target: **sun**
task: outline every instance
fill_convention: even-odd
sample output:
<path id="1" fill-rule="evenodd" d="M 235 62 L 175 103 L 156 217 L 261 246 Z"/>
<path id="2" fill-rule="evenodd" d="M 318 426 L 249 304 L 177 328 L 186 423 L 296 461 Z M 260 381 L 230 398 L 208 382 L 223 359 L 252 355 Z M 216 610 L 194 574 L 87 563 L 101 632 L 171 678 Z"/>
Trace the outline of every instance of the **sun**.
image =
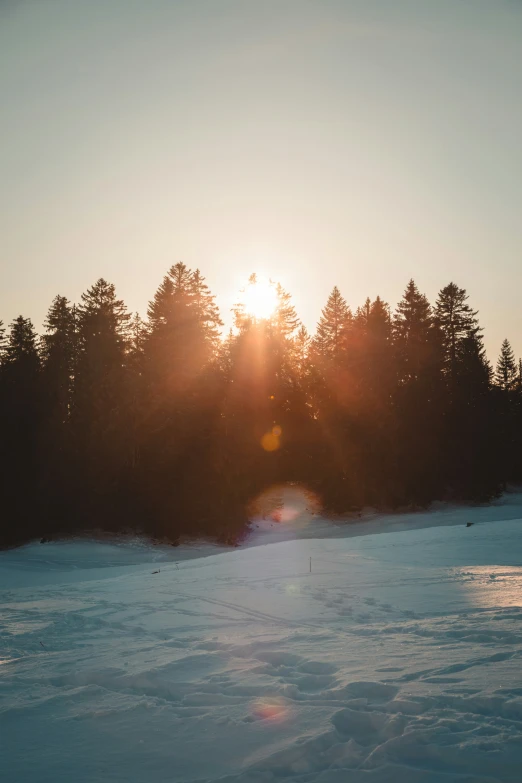
<path id="1" fill-rule="evenodd" d="M 243 303 L 246 314 L 258 320 L 269 319 L 273 314 L 276 308 L 277 302 L 277 296 L 274 284 L 270 281 L 254 275 L 249 281 L 245 289 L 243 297 Z"/>

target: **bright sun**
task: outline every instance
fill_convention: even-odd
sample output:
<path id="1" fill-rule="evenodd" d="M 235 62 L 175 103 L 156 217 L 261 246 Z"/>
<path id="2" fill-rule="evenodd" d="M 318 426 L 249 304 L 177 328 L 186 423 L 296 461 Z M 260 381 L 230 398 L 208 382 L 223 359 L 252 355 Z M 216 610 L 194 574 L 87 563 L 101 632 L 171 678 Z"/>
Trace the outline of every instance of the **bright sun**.
<path id="1" fill-rule="evenodd" d="M 255 281 L 249 282 L 244 292 L 243 302 L 246 313 L 256 319 L 266 319 L 271 317 L 275 310 L 277 302 L 277 296 L 274 284 L 265 279 L 257 277 Z"/>

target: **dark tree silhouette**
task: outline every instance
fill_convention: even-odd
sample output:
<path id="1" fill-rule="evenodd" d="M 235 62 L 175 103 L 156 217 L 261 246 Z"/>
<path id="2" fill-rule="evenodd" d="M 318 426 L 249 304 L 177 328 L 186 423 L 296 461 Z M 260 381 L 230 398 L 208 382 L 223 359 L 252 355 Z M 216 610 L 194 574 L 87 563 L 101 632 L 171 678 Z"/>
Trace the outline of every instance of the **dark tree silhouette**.
<path id="1" fill-rule="evenodd" d="M 475 335 L 479 330 L 477 318 L 477 311 L 473 311 L 467 303 L 468 296 L 466 291 L 452 282 L 443 288 L 439 293 L 435 308 L 435 317 L 441 332 L 443 341 L 445 369 L 451 384 L 455 384 L 459 354 L 463 346 L 463 342 L 470 334 Z"/>
<path id="2" fill-rule="evenodd" d="M 433 321 L 430 305 L 425 295 L 420 293 L 412 278 L 405 291 L 402 299 L 398 304 L 393 320 L 393 332 L 395 343 L 395 350 L 397 365 L 398 381 L 402 384 L 418 380 L 430 354 L 431 332 Z"/>
<path id="3" fill-rule="evenodd" d="M 346 332 L 351 320 L 351 314 L 346 302 L 336 285 L 330 294 L 325 306 L 322 311 L 321 317 L 318 323 L 315 337 L 313 341 L 314 349 L 322 356 L 330 356 L 335 358 L 341 352 Z"/>
<path id="4" fill-rule="evenodd" d="M 517 365 L 512 348 L 508 339 L 504 339 L 501 347 L 501 351 L 496 365 L 495 380 L 498 386 L 503 390 L 508 391 L 512 389 L 516 383 L 520 368 Z"/>
<path id="5" fill-rule="evenodd" d="M 6 333 L 0 321 L 0 489 L 5 507 L 15 511 L 1 520 L 0 545 L 101 527 L 112 531 L 133 530 L 177 542 L 182 534 L 211 536 L 234 542 L 244 529 L 253 501 L 275 485 L 298 481 L 321 499 L 325 513 L 344 513 L 369 505 L 385 509 L 426 506 L 435 499 L 486 501 L 497 495 L 510 482 L 522 481 L 522 362 L 517 363 L 508 340 L 504 341 L 494 374 L 487 359 L 477 313 L 468 303 L 467 292 L 452 282 L 442 289 L 433 308 L 411 279 L 393 313 L 381 297 L 369 298 L 352 313 L 337 286 L 331 291 L 313 336 L 301 324 L 290 294 L 277 282 L 269 282 L 274 296 L 273 312 L 257 318 L 247 309 L 248 296 L 259 282 L 254 274 L 233 310 L 236 324 L 224 338 L 216 301 L 202 274 L 179 262 L 168 270 L 149 305 L 145 322 L 137 313 L 131 317 L 112 284 L 100 278 L 73 306 L 63 295 L 54 298 L 45 321 L 43 336 L 39 340 L 30 320 L 19 316 Z"/>
<path id="6" fill-rule="evenodd" d="M 2 464 L 0 468 L 0 489 L 5 511 L 3 518 L 4 529 L 2 537 L 8 543 L 34 535 L 42 521 L 39 515 L 38 502 L 41 484 L 39 467 L 40 463 L 40 436 L 42 417 L 41 365 L 38 350 L 37 337 L 30 319 L 19 316 L 10 326 L 7 344 L 2 358 L 0 394 L 0 430 L 2 434 Z"/>

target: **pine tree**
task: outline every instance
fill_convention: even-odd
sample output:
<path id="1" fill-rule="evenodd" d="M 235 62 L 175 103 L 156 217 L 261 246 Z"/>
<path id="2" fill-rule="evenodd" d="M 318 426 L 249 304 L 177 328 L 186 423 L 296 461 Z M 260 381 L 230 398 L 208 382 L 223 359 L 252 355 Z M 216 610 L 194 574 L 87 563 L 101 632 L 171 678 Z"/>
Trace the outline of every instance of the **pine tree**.
<path id="1" fill-rule="evenodd" d="M 212 357 L 216 357 L 222 323 L 215 300 L 199 270 L 193 272 L 181 262 L 171 268 L 156 293 L 153 301 L 149 304 L 147 337 L 144 350 L 149 386 L 154 393 L 172 395 L 173 391 L 183 392 Z"/>
<path id="2" fill-rule="evenodd" d="M 4 361 L 5 366 L 16 368 L 30 376 L 30 374 L 38 372 L 40 365 L 37 343 L 37 336 L 31 320 L 20 315 L 19 317 L 12 322 L 9 335 L 9 339 L 5 350 Z"/>
<path id="3" fill-rule="evenodd" d="M 191 299 L 191 307 L 193 311 L 193 316 L 203 339 L 206 343 L 210 352 L 215 353 L 219 344 L 220 336 L 220 329 L 223 325 L 215 299 L 199 270 L 198 268 L 191 276 L 189 287 Z"/>
<path id="4" fill-rule="evenodd" d="M 172 280 L 168 274 L 167 274 L 158 288 L 153 299 L 148 305 L 147 314 L 149 322 L 149 329 L 152 331 L 166 325 L 169 318 L 174 290 L 174 285 Z"/>
<path id="5" fill-rule="evenodd" d="M 128 338 L 129 342 L 128 351 L 130 362 L 133 366 L 141 368 L 142 364 L 142 359 L 147 337 L 147 330 L 145 322 L 137 312 L 130 317 L 128 332 Z"/>
<path id="6" fill-rule="evenodd" d="M 130 318 L 123 301 L 116 298 L 115 286 L 101 278 L 86 292 L 81 295 L 82 304 L 78 308 L 79 332 L 81 347 L 83 351 L 90 350 L 98 350 L 100 355 L 123 357 L 128 343 L 128 325 Z"/>
<path id="7" fill-rule="evenodd" d="M 445 359 L 445 366 L 451 382 L 455 383 L 459 350 L 462 346 L 465 339 L 478 334 L 480 330 L 477 319 L 477 311 L 473 311 L 467 303 L 468 297 L 467 292 L 453 283 L 450 283 L 439 292 L 435 308 L 435 318 L 442 334 Z"/>
<path id="8" fill-rule="evenodd" d="M 491 386 L 492 370 L 486 355 L 482 336 L 479 329 L 474 328 L 461 340 L 457 362 L 457 374 L 459 382 L 459 396 L 469 404 L 474 398 L 486 394 Z"/>
<path id="9" fill-rule="evenodd" d="M 293 339 L 293 354 L 298 374 L 302 378 L 306 374 L 309 364 L 309 354 L 311 342 L 311 339 L 305 326 L 302 324 Z"/>
<path id="10" fill-rule="evenodd" d="M 117 299 L 114 285 L 101 278 L 81 296 L 81 303 L 78 308 L 78 356 L 74 388 L 75 424 L 88 434 L 92 444 L 97 430 L 100 437 L 110 437 L 109 433 L 116 422 L 116 410 L 122 415 L 124 406 L 122 402 L 127 354 L 129 346 L 129 323 L 130 317 L 122 300 Z"/>
<path id="11" fill-rule="evenodd" d="M 132 495 L 132 484 L 125 484 L 126 470 L 132 459 L 133 447 L 133 433 L 130 424 L 130 381 L 131 373 L 128 363 L 130 317 L 122 300 L 117 298 L 114 285 L 101 278 L 81 296 L 81 303 L 77 309 L 78 335 L 78 356 L 76 364 L 70 421 L 71 437 L 74 444 L 74 453 L 78 455 L 74 493 L 84 498 L 82 508 L 77 510 L 80 524 L 85 524 L 94 516 L 101 526 L 112 524 L 113 504 L 125 506 Z M 125 485 L 129 492 L 119 496 Z"/>
<path id="12" fill-rule="evenodd" d="M 57 295 L 53 301 L 47 315 L 44 325 L 46 333 L 41 339 L 41 351 L 44 363 L 45 383 L 51 407 L 56 415 L 63 421 L 67 418 L 70 407 L 73 381 L 77 359 L 78 340 L 76 318 L 76 310 L 65 297 Z"/>
<path id="13" fill-rule="evenodd" d="M 168 274 L 173 283 L 175 297 L 176 296 L 184 297 L 189 292 L 194 274 L 191 271 L 183 262 L 178 262 L 171 267 Z"/>
<path id="14" fill-rule="evenodd" d="M 503 467 L 499 458 L 498 421 L 493 403 L 491 384 L 492 371 L 486 356 L 480 331 L 475 325 L 459 342 L 455 375 L 457 380 L 446 415 L 445 446 L 446 452 L 443 458 L 450 486 L 456 495 L 465 499 L 477 498 L 485 501 L 498 494 L 501 486 Z"/>
<path id="15" fill-rule="evenodd" d="M 345 299 L 342 296 L 337 286 L 335 286 L 329 296 L 318 323 L 316 333 L 313 342 L 314 349 L 320 356 L 327 357 L 337 358 L 341 352 L 346 331 L 349 326 L 351 319 L 351 313 Z"/>
<path id="16" fill-rule="evenodd" d="M 300 321 L 293 304 L 291 294 L 286 291 L 279 282 L 275 285 L 276 299 L 276 305 L 274 314 L 271 320 L 276 333 L 285 338 L 291 337 L 296 331 L 300 325 Z"/>
<path id="17" fill-rule="evenodd" d="M 0 402 L 0 429 L 3 447 L 0 451 L 0 493 L 5 508 L 9 508 L 8 523 L 0 537 L 8 541 L 16 541 L 18 537 L 30 538 L 41 521 L 39 514 L 40 503 L 42 499 L 40 489 L 40 430 L 42 418 L 41 374 L 36 333 L 30 319 L 20 316 L 10 324 L 8 340 L 1 367 Z"/>
<path id="18" fill-rule="evenodd" d="M 368 296 L 363 305 L 358 307 L 355 314 L 354 319 L 354 327 L 361 333 L 365 333 L 371 309 L 371 300 Z"/>
<path id="19" fill-rule="evenodd" d="M 422 368 L 428 359 L 429 354 L 430 336 L 432 325 L 431 307 L 425 295 L 420 293 L 412 278 L 408 284 L 401 300 L 397 306 L 393 320 L 393 335 L 398 366 L 397 367 L 399 382 L 403 383 L 418 379 Z"/>
<path id="20" fill-rule="evenodd" d="M 512 348 L 508 339 L 504 339 L 496 367 L 495 380 L 498 386 L 505 391 L 512 389 L 516 382 L 517 376 L 517 366 L 514 354 Z"/>
<path id="21" fill-rule="evenodd" d="M 391 318 L 389 305 L 377 296 L 370 308 L 366 323 L 366 328 L 368 333 L 372 334 L 374 338 L 380 339 L 385 341 L 389 341 L 391 336 Z"/>

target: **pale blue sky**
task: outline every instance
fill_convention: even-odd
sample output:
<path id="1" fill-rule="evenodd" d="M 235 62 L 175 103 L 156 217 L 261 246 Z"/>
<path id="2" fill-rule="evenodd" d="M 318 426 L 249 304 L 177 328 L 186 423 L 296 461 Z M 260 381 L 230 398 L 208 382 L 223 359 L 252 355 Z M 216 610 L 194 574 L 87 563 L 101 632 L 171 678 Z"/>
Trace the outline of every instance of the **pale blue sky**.
<path id="1" fill-rule="evenodd" d="M 332 285 L 337 284 L 353 307 L 378 294 L 394 305 L 411 276 L 433 300 L 439 287 L 452 280 L 469 289 L 471 303 L 479 309 L 490 357 L 495 359 L 503 336 L 509 336 L 518 355 L 522 352 L 522 2 L 515 0 L 0 0 L 0 96 L 1 100 L 0 191 L 0 316 L 6 323 L 21 312 L 40 325 L 52 297 L 59 292 L 74 300 L 101 275 L 112 281 L 131 309 L 143 312 L 167 268 L 178 259 L 203 271 L 226 317 L 237 289 L 252 270 L 280 279 L 293 294 L 303 321 L 313 328 Z"/>

